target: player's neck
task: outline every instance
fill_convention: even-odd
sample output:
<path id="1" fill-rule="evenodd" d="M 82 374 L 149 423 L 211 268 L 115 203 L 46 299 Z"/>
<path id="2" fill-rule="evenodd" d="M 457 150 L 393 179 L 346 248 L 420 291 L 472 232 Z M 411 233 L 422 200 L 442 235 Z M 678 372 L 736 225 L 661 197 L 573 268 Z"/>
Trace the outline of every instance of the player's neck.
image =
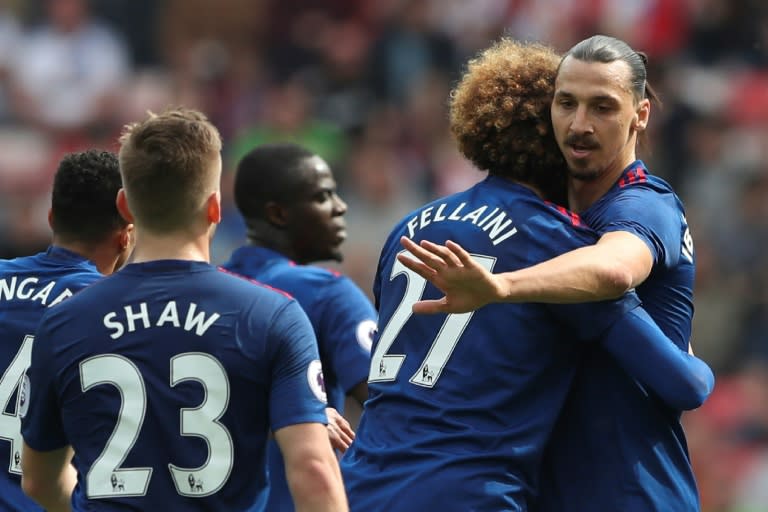
<path id="1" fill-rule="evenodd" d="M 185 260 L 210 262 L 210 236 L 206 233 L 192 238 L 188 233 L 175 234 L 171 233 L 159 235 L 151 233 L 141 232 L 137 228 L 136 233 L 136 244 L 130 259 L 130 263 L 140 263 L 158 260 Z"/>
<path id="2" fill-rule="evenodd" d="M 290 259 L 295 261 L 296 259 L 292 249 L 292 245 L 283 232 L 262 224 L 254 224 L 248 227 L 247 234 L 247 240 L 249 245 L 268 249 L 281 254 Z"/>
<path id="3" fill-rule="evenodd" d="M 92 262 L 100 273 L 106 275 L 110 274 L 114 271 L 118 260 L 118 256 L 115 252 L 114 248 L 105 243 L 96 244 L 67 241 L 63 241 L 59 238 L 53 237 L 52 245 L 68 250 Z"/>
<path id="4" fill-rule="evenodd" d="M 611 168 L 593 180 L 579 180 L 569 177 L 568 184 L 568 195 L 569 209 L 574 212 L 580 213 L 592 206 L 598 200 L 606 194 L 616 182 L 622 174 L 625 168 L 631 164 L 636 158 L 634 151 L 632 154 L 616 162 Z"/>

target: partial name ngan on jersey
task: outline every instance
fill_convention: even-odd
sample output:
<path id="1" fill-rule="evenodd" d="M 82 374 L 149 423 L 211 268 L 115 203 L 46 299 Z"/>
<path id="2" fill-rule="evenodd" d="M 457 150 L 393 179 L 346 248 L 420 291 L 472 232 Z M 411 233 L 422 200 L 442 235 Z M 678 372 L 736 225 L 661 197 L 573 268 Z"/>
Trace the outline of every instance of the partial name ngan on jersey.
<path id="1" fill-rule="evenodd" d="M 52 301 L 48 302 L 52 291 L 56 285 L 56 281 L 50 281 L 43 285 L 38 277 L 34 276 L 30 276 L 21 278 L 15 275 L 0 279 L 0 301 L 21 300 L 38 301 L 43 305 L 48 306 L 52 306 L 73 295 L 72 291 L 67 288 L 54 296 Z"/>

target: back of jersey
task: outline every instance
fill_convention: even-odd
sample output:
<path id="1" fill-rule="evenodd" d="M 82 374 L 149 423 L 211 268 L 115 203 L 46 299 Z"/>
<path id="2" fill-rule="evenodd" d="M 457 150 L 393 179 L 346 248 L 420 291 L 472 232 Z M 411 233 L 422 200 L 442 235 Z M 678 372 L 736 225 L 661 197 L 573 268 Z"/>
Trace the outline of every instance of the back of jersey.
<path id="1" fill-rule="evenodd" d="M 94 265 L 76 254 L 58 247 L 50 247 L 47 252 L 32 256 L 0 261 L 0 365 L 0 410 L 0 509 L 4 511 L 41 511 L 39 507 L 20 490 L 22 440 L 19 413 L 27 398 L 17 392 L 23 375 L 29 365 L 35 331 L 42 316 L 48 308 L 71 296 L 77 291 L 101 277 Z"/>
<path id="2" fill-rule="evenodd" d="M 496 273 L 522 268 L 593 241 L 593 232 L 573 226 L 569 217 L 542 202 L 528 188 L 492 176 L 467 191 L 435 202 L 412 214 L 394 229 L 383 250 L 374 287 L 379 310 L 379 331 L 374 346 L 369 376 L 370 399 L 366 404 L 355 442 L 341 463 L 352 511 L 414 511 L 525 510 L 536 491 L 536 477 L 544 444 L 566 395 L 578 358 L 578 341 L 594 339 L 625 306 L 621 301 L 583 312 L 584 306 L 549 306 L 533 304 L 490 305 L 471 313 L 427 316 L 412 314 L 412 304 L 421 298 L 437 298 L 440 292 L 395 259 L 400 250 L 399 239 L 404 234 L 417 241 L 425 239 L 440 243 L 450 238 L 469 250 L 477 262 Z"/>
<path id="3" fill-rule="evenodd" d="M 268 430 L 298 423 L 326 421 L 319 382 L 320 367 L 310 324 L 300 307 L 290 297 L 227 274 L 204 262 L 171 260 L 132 264 L 50 312 L 41 323 L 30 369 L 30 406 L 23 425 L 24 438 L 31 447 L 45 451 L 69 444 L 73 445 L 79 481 L 73 499 L 74 510 L 245 510 L 258 498 L 265 485 L 264 452 Z"/>

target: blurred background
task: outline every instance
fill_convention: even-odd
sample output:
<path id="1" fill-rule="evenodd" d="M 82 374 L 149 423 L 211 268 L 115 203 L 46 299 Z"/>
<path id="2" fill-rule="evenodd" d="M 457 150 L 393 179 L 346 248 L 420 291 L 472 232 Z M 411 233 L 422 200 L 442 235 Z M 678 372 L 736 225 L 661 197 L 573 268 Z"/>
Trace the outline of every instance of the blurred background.
<path id="1" fill-rule="evenodd" d="M 670 181 L 684 201 L 698 254 L 693 349 L 717 370 L 717 389 L 702 409 L 683 416 L 705 512 L 768 511 L 768 270 L 763 253 L 768 247 L 768 3 L 763 0 L 10 0 L 0 0 L 0 258 L 27 255 L 48 246 L 50 235 L 46 220 L 52 174 L 62 153 L 92 147 L 116 150 L 121 125 L 171 104 L 203 109 L 223 133 L 225 217 L 214 242 L 214 263 L 221 263 L 244 238 L 244 228 L 231 201 L 232 164 L 256 143 L 289 139 L 310 147 L 331 163 L 349 209 L 345 262 L 339 266 L 369 292 L 381 244 L 396 220 L 429 199 L 463 189 L 484 177 L 458 154 L 446 126 L 446 96 L 467 59 L 502 35 L 545 42 L 562 51 L 594 32 L 614 35 L 649 53 L 650 82 L 659 89 L 665 106 L 652 110 L 650 145 L 640 153 L 652 171 Z"/>

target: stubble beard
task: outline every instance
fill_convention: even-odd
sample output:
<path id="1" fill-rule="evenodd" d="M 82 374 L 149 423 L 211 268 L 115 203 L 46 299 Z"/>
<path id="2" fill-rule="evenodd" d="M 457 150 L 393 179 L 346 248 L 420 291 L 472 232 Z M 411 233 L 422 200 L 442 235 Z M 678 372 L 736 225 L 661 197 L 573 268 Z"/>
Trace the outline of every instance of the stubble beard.
<path id="1" fill-rule="evenodd" d="M 584 167 L 586 168 L 575 168 L 569 165 L 569 176 L 571 179 L 583 182 L 594 182 L 599 178 L 605 173 L 605 169 L 599 169 Z"/>

